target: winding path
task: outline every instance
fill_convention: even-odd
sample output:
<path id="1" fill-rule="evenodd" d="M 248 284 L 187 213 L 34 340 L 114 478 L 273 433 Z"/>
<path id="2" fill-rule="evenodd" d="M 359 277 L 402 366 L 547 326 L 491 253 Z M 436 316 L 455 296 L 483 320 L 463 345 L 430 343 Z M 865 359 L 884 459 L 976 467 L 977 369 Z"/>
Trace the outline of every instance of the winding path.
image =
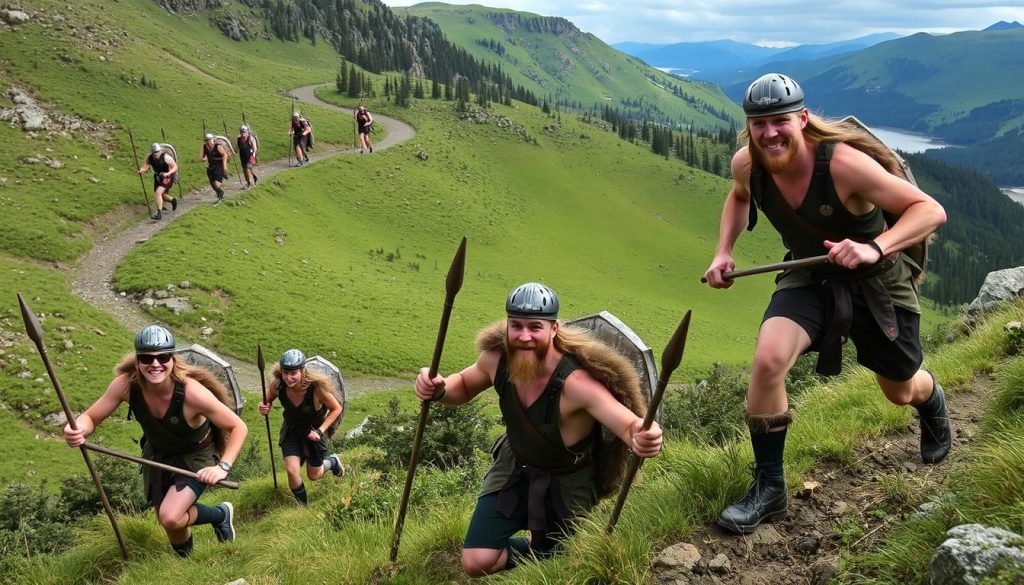
<path id="1" fill-rule="evenodd" d="M 164 220 L 156 222 L 146 219 L 133 224 L 126 223 L 113 230 L 94 245 L 81 260 L 71 279 L 72 290 L 87 302 L 111 314 L 129 330 L 138 330 L 153 321 L 134 301 L 117 293 L 112 286 L 115 269 L 128 252 L 198 206 L 212 204 L 215 198 L 211 188 L 203 187 L 180 197 L 177 211 L 164 214 Z M 375 149 L 385 149 L 414 138 L 415 132 L 410 125 L 393 118 L 376 114 L 375 121 L 387 128 L 387 135 L 375 144 Z M 345 377 L 350 398 L 368 390 L 388 388 L 410 382 L 403 379 L 362 379 Z M 243 389 L 256 389 L 260 387 L 259 372 L 255 364 L 221 355 L 230 362 Z M 315 97 L 314 90 L 324 84 L 316 84 L 293 89 L 290 95 L 303 102 L 352 116 L 352 110 L 324 102 Z M 287 158 L 259 164 L 259 177 L 264 180 L 289 169 Z M 334 146 L 326 150 L 311 153 L 311 162 L 340 154 L 354 154 L 356 149 L 349 146 Z M 223 187 L 227 198 L 241 192 L 237 180 L 223 182 Z"/>

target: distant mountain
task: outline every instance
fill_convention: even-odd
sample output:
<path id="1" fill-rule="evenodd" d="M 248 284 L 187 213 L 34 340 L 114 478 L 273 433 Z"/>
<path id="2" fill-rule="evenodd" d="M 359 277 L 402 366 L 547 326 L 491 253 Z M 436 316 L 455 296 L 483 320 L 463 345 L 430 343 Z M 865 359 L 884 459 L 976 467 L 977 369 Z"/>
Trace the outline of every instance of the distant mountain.
<path id="1" fill-rule="evenodd" d="M 477 5 L 456 5 L 428 2 L 404 8 L 391 8 L 396 14 L 429 19 L 438 25 L 448 40 L 471 54 L 474 58 L 491 63 L 518 84 L 555 106 L 592 109 L 608 106 L 617 109 L 629 118 L 708 130 L 727 129 L 740 123 L 742 111 L 713 84 L 687 81 L 668 74 L 612 48 L 592 34 L 583 32 L 567 19 Z"/>
<path id="2" fill-rule="evenodd" d="M 992 31 L 1007 30 L 1024 27 L 1022 24 L 1016 21 L 1010 22 L 1000 21 L 984 29 L 986 31 Z"/>
<path id="3" fill-rule="evenodd" d="M 802 45 L 788 48 L 772 48 L 726 40 L 678 43 L 669 45 L 652 45 L 641 43 L 619 43 L 612 46 L 616 49 L 637 57 L 656 67 L 677 71 L 690 78 L 718 82 L 740 72 L 775 61 L 793 61 L 819 59 L 830 56 L 854 52 L 882 42 L 899 38 L 896 33 L 879 33 L 854 39 L 825 44 Z"/>

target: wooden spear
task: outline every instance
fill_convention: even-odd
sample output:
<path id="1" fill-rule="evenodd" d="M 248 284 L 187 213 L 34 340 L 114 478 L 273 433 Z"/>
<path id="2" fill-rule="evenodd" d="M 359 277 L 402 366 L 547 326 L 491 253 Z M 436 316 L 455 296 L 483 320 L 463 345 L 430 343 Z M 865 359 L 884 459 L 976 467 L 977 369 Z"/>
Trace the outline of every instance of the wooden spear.
<path id="1" fill-rule="evenodd" d="M 77 424 L 52 365 L 43 342 L 42 329 L 35 315 L 29 308 L 22 295 L 18 292 L 17 296 L 26 328 L 26 332 L 37 348 L 62 407 L 69 425 L 72 429 L 77 430 Z M 103 507 L 108 517 L 125 560 L 131 558 L 113 511 L 106 496 L 100 477 L 89 456 L 84 445 L 80 449 L 97 490 Z"/>
<path id="2" fill-rule="evenodd" d="M 262 396 L 263 402 L 266 403 L 267 399 L 265 377 L 265 363 L 261 344 L 258 343 L 257 358 L 257 365 L 259 370 L 261 382 Z M 265 415 L 265 420 L 268 439 L 268 445 L 273 476 L 274 487 L 276 492 L 278 488 L 276 472 L 276 467 L 273 449 L 273 441 L 269 421 L 269 416 Z"/>
<path id="3" fill-rule="evenodd" d="M 242 180 L 242 172 L 238 154 L 232 158 L 235 158 L 237 175 L 236 177 L 238 181 L 240 188 L 243 187 Z M 226 125 L 226 121 L 222 120 L 222 124 L 224 129 L 225 135 L 225 139 L 229 139 L 229 135 L 228 130 Z M 231 152 L 226 153 L 226 155 L 230 156 Z M 232 150 L 229 146 L 229 150 Z"/>
<path id="4" fill-rule="evenodd" d="M 642 430 L 648 430 L 651 426 L 655 417 L 671 375 L 680 364 L 685 346 L 692 311 L 688 310 L 667 345 L 662 355 L 660 371 L 656 389 L 650 403 L 642 425 Z M 612 533 L 617 522 L 626 498 L 630 490 L 633 480 L 643 461 L 640 457 L 632 456 L 606 530 L 607 533 Z"/>
<path id="5" fill-rule="evenodd" d="M 177 474 L 182 475 L 198 480 L 200 479 L 197 473 L 186 469 L 155 461 L 116 450 L 86 442 L 83 447 L 90 450 L 152 467 Z M 231 480 L 224 479 L 218 481 L 215 485 L 232 489 L 238 489 L 240 485 L 236 482 Z"/>
<path id="6" fill-rule="evenodd" d="M 134 166 L 139 176 L 145 203 L 148 211 L 152 216 L 152 210 L 149 201 L 149 197 L 142 175 L 138 173 L 138 169 L 141 168 L 139 164 L 137 153 L 132 132 L 130 127 L 128 127 L 127 132 L 129 136 L 133 154 L 133 158 L 136 166 Z"/>
<path id="7" fill-rule="evenodd" d="M 429 378 L 433 379 L 437 373 L 455 297 L 461 288 L 463 281 L 467 240 L 463 236 L 447 275 L 445 285 L 446 291 L 443 311 L 429 371 Z M 414 438 L 406 480 L 396 522 L 390 554 L 390 562 L 395 562 L 398 555 L 402 530 L 413 480 L 418 460 L 424 429 L 429 415 L 430 401 L 423 401 Z"/>
<path id="8" fill-rule="evenodd" d="M 723 278 L 728 280 L 740 277 L 758 274 L 819 265 L 827 263 L 828 255 L 822 255 L 807 258 L 787 261 L 759 266 L 747 269 L 728 272 L 723 272 Z M 707 283 L 706 277 L 701 277 L 701 283 Z"/>

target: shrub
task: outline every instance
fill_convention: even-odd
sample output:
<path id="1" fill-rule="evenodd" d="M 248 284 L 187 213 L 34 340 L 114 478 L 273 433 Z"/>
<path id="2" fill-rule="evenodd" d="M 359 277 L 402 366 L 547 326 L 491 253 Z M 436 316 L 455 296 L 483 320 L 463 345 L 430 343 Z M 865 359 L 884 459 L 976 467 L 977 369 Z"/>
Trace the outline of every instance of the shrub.
<path id="1" fill-rule="evenodd" d="M 0 569 L 11 566 L 19 561 L 19 557 L 60 551 L 70 546 L 74 537 L 74 527 L 66 521 L 63 506 L 59 498 L 47 493 L 45 478 L 36 488 L 21 482 L 9 483 L 0 496 Z"/>
<path id="2" fill-rule="evenodd" d="M 110 505 L 116 511 L 127 514 L 142 510 L 148 506 L 143 491 L 139 465 L 123 460 L 105 456 L 99 457 L 94 456 L 93 460 L 101 480 Z M 102 507 L 97 490 L 90 475 L 86 472 L 64 478 L 60 490 L 60 500 L 69 518 L 73 520 L 86 516 L 91 516 L 102 512 Z"/>
<path id="3" fill-rule="evenodd" d="M 722 445 L 734 439 L 743 425 L 747 382 L 747 374 L 738 368 L 716 363 L 712 368 L 707 378 L 696 383 L 684 385 L 682 391 L 667 393 L 663 400 L 663 427 L 699 444 Z"/>

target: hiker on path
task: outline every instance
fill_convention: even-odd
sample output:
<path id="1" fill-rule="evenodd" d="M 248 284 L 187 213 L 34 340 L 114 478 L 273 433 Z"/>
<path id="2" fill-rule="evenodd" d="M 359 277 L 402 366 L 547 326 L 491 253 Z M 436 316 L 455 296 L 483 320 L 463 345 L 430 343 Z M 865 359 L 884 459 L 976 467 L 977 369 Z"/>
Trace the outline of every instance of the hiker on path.
<path id="1" fill-rule="evenodd" d="M 373 153 L 373 147 L 369 135 L 372 130 L 373 116 L 364 108 L 366 107 L 359 105 L 355 113 L 355 117 L 357 124 L 360 147 L 360 153 L 367 149 L 369 153 Z"/>
<path id="2" fill-rule="evenodd" d="M 308 152 L 310 145 L 312 129 L 310 123 L 297 112 L 293 112 L 289 134 L 292 138 L 293 145 L 297 162 L 297 166 L 301 166 L 309 161 Z"/>
<path id="3" fill-rule="evenodd" d="M 755 458 L 754 479 L 748 492 L 722 512 L 717 523 L 733 532 L 750 533 L 763 521 L 783 520 L 789 511 L 782 461 L 787 428 L 792 421 L 785 385 L 786 375 L 803 352 L 818 351 L 818 373 L 836 375 L 841 365 L 841 347 L 846 336 L 854 341 L 858 362 L 873 371 L 884 396 L 894 404 L 915 406 L 921 420 L 920 450 L 924 463 L 939 463 L 951 448 L 951 432 L 943 389 L 929 372 L 921 369 L 922 353 L 919 335 L 920 310 L 910 258 L 901 251 L 923 240 L 947 220 L 942 206 L 911 183 L 887 171 L 873 156 L 898 164 L 891 152 L 876 147 L 869 156 L 867 135 L 809 113 L 801 87 L 790 77 L 772 73 L 756 79 L 743 96 L 748 142 L 732 159 L 733 184 L 725 203 L 715 255 L 704 276 L 712 288 L 728 288 L 734 281 L 723 279 L 723 272 L 735 270 L 732 248 L 744 228 L 751 229 L 756 221 L 755 202 L 781 235 L 790 260 L 828 254 L 828 263 L 783 272 L 766 310 L 757 339 L 747 396 L 746 416 Z M 883 212 L 899 218 L 887 227 Z"/>
<path id="4" fill-rule="evenodd" d="M 220 204 L 224 199 L 225 194 L 222 188 L 222 182 L 228 178 L 228 154 L 222 145 L 216 142 L 213 134 L 207 133 L 204 137 L 200 160 L 208 163 L 207 174 L 210 186 L 216 194 L 216 198 L 215 205 Z"/>
<path id="5" fill-rule="evenodd" d="M 163 151 L 159 143 L 152 143 L 151 152 L 138 172 L 140 175 L 152 169 L 154 173 L 154 196 L 156 211 L 150 218 L 154 220 L 161 220 L 164 206 L 164 195 L 170 191 L 177 179 L 178 166 L 173 156 Z M 172 211 L 176 210 L 178 203 L 177 197 L 170 197 Z"/>
<path id="6" fill-rule="evenodd" d="M 245 180 L 245 185 L 244 189 L 249 189 L 258 181 L 258 177 L 255 173 L 255 168 L 257 160 L 258 143 L 255 137 L 251 134 L 250 129 L 247 125 L 242 125 L 236 140 L 243 173 Z"/>
<path id="7" fill-rule="evenodd" d="M 624 473 L 628 446 L 638 457 L 654 457 L 661 451 L 662 433 L 656 422 L 650 430 L 642 431 L 644 402 L 638 376 L 628 360 L 581 329 L 563 325 L 557 320 L 559 303 L 554 291 L 540 284 L 529 282 L 513 290 L 505 301 L 507 318 L 483 330 L 476 340 L 481 352 L 475 363 L 452 375 L 429 379 L 429 368 L 423 368 L 414 382 L 417 398 L 453 406 L 464 404 L 493 385 L 508 430 L 491 449 L 495 460 L 485 476 L 462 549 L 462 565 L 468 576 L 482 576 L 511 568 L 530 554 L 543 558 L 552 555 L 561 539 L 573 531 L 575 520 L 588 512 L 600 498 L 614 492 Z M 602 441 L 602 427 L 619 440 Z M 521 530 L 530 530 L 530 538 L 514 537 Z"/>
<path id="8" fill-rule="evenodd" d="M 189 366 L 174 356 L 175 342 L 171 332 L 159 325 L 149 325 L 135 337 L 135 353 L 125 357 L 115 368 L 116 376 L 101 397 L 76 419 L 77 430 L 65 425 L 64 438 L 69 447 L 78 447 L 123 403 L 129 404 L 129 414 L 135 417 L 144 432 L 141 443 L 144 458 L 194 471 L 200 480 L 147 466 L 143 468 L 143 482 L 146 495 L 177 556 L 184 557 L 191 553 L 193 542 L 191 526 L 211 524 L 220 542 L 235 540 L 233 505 L 227 501 L 211 507 L 197 501 L 207 486 L 226 478 L 243 445 L 247 432 L 246 424 L 219 398 L 228 394 L 218 379 L 202 368 Z"/>
<path id="9" fill-rule="evenodd" d="M 298 349 L 291 349 L 285 352 L 274 367 L 265 402 L 259 404 L 260 415 L 267 416 L 272 408 L 274 397 L 278 398 L 283 409 L 283 419 L 279 443 L 284 460 L 290 489 L 297 501 L 303 505 L 309 503 L 301 474 L 301 466 L 305 464 L 307 477 L 312 481 L 320 480 L 328 469 L 337 477 L 343 476 L 345 470 L 338 454 L 329 454 L 329 439 L 326 434 L 330 425 L 342 414 L 342 406 L 331 390 L 330 383 L 323 375 L 306 367 L 306 355 Z"/>

